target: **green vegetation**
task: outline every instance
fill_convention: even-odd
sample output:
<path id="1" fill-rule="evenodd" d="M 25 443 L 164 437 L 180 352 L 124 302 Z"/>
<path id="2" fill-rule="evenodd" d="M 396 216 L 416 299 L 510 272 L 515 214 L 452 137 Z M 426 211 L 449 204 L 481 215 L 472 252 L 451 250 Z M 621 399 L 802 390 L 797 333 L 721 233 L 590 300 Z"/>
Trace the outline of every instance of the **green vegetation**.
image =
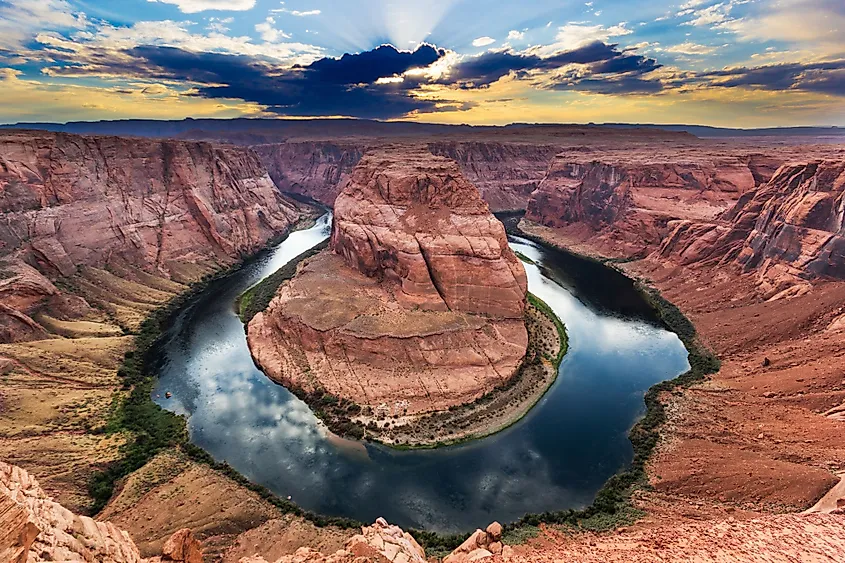
<path id="1" fill-rule="evenodd" d="M 305 259 L 315 255 L 328 246 L 328 239 L 296 257 L 287 264 L 242 294 L 238 301 L 239 316 L 246 325 L 257 313 L 266 309 L 279 287 L 286 281 L 293 277 L 300 262 Z"/>
<path id="2" fill-rule="evenodd" d="M 553 362 L 555 368 L 558 368 L 568 350 L 568 337 L 565 326 L 561 320 L 554 312 L 548 304 L 535 295 L 529 292 L 527 296 L 528 301 L 535 307 L 540 310 L 543 314 L 553 321 L 556 327 L 560 341 L 560 348 L 555 358 L 546 358 Z"/>
<path id="3" fill-rule="evenodd" d="M 517 257 L 524 262 L 525 262 L 532 265 L 536 265 L 536 263 L 534 260 L 520 252 L 515 250 L 514 252 Z"/>
<path id="4" fill-rule="evenodd" d="M 535 526 L 527 525 L 521 527 L 508 529 L 503 532 L 502 543 L 509 545 L 519 545 L 525 543 L 529 540 L 539 536 L 540 532 L 540 528 Z"/>

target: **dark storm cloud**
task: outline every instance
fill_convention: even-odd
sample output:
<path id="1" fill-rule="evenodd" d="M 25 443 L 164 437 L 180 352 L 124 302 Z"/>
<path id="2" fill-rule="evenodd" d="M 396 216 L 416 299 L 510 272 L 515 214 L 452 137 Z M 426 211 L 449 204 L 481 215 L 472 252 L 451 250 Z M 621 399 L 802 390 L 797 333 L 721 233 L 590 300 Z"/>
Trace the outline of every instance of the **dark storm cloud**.
<path id="1" fill-rule="evenodd" d="M 137 72 L 156 78 L 189 81 L 207 85 L 198 87 L 198 95 L 209 98 L 227 98 L 242 99 L 268 106 L 269 110 L 286 115 L 308 116 L 347 115 L 365 118 L 388 118 L 401 116 L 413 111 L 429 112 L 438 110 L 438 100 L 420 100 L 407 92 L 417 84 L 407 81 L 383 84 L 376 84 L 377 79 L 401 74 L 410 69 L 428 66 L 444 55 L 444 51 L 424 44 L 413 52 L 399 51 L 391 46 L 382 46 L 371 51 L 352 55 L 347 54 L 338 59 L 324 58 L 310 64 L 279 69 L 246 56 L 190 52 L 178 48 L 146 46 L 127 51 L 134 59 Z M 448 106 L 453 110 L 459 106 Z"/>
<path id="2" fill-rule="evenodd" d="M 694 81 L 699 82 L 703 81 L 715 86 L 730 88 L 737 87 L 750 87 L 776 91 L 799 90 L 841 96 L 845 96 L 845 59 L 824 62 L 804 63 L 787 63 L 756 67 L 742 67 L 702 73 L 696 75 Z"/>
<path id="3" fill-rule="evenodd" d="M 519 77 L 523 77 L 531 71 L 545 71 L 554 70 L 569 64 L 578 64 L 589 65 L 589 72 L 598 74 L 636 71 L 643 73 L 660 67 L 655 60 L 618 50 L 617 45 L 597 41 L 570 51 L 565 51 L 551 56 L 543 57 L 529 52 L 493 51 L 462 61 L 454 67 L 448 79 L 452 83 L 456 83 L 465 87 L 481 87 L 489 85 L 513 72 Z"/>

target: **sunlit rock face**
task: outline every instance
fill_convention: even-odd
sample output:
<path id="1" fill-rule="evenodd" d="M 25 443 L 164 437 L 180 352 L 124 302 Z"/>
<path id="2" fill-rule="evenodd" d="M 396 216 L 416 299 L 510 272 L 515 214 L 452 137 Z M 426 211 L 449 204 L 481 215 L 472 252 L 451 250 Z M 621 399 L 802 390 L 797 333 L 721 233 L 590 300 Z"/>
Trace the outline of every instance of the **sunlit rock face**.
<path id="1" fill-rule="evenodd" d="M 254 152 L 248 149 L 215 146 L 210 143 L 85 136 L 36 132 L 8 132 L 0 135 L 0 236 L 0 295 L 4 296 L 0 314 L 0 341 L 32 340 L 43 337 L 43 331 L 30 319 L 34 309 L 58 292 L 49 280 L 74 276 L 81 267 L 105 268 L 115 266 L 185 282 L 262 247 L 269 239 L 286 231 L 299 218 L 299 209 L 277 190 Z"/>
<path id="2" fill-rule="evenodd" d="M 249 322 L 248 339 L 254 358 L 269 376 L 280 383 L 310 391 L 319 388 L 364 405 L 412 414 L 442 409 L 474 400 L 514 375 L 525 353 L 528 341 L 523 316 L 527 283 L 524 269 L 507 244 L 504 228 L 492 215 L 475 188 L 462 177 L 454 161 L 438 157 L 421 148 L 395 147 L 364 156 L 337 199 L 330 249 L 302 264 L 295 278 L 280 288 L 268 309 Z"/>
<path id="3" fill-rule="evenodd" d="M 489 211 L 475 187 L 464 179 L 453 161 L 429 155 L 420 150 L 405 149 L 368 155 L 355 170 L 348 184 L 336 201 L 331 246 L 350 265 L 369 277 L 398 282 L 397 298 L 408 306 L 435 311 L 458 311 L 504 318 L 521 318 L 524 310 L 527 284 L 524 268 L 508 246 L 504 227 Z"/>
<path id="4" fill-rule="evenodd" d="M 770 181 L 740 198 L 736 205 L 722 216 L 722 222 L 705 223 L 686 221 L 676 223 L 671 234 L 661 246 L 658 256 L 685 264 L 737 263 L 745 272 L 757 272 L 760 288 L 770 297 L 781 297 L 806 291 L 812 280 L 827 277 L 845 280 L 845 163 L 838 160 L 783 165 Z"/>

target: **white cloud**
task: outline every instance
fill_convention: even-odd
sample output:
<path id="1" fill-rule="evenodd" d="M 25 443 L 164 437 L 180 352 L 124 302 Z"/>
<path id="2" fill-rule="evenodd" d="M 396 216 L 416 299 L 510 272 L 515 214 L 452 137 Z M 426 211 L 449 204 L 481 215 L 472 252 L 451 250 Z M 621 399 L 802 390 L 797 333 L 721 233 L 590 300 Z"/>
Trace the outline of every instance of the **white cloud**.
<path id="1" fill-rule="evenodd" d="M 299 17 L 304 17 L 320 15 L 322 12 L 318 9 L 306 11 L 290 10 L 286 8 L 280 8 L 276 9 L 272 9 L 270 13 L 284 13 Z"/>
<path id="2" fill-rule="evenodd" d="M 488 36 L 484 36 L 475 39 L 471 44 L 475 47 L 482 47 L 487 46 L 496 42 L 496 40 Z"/>
<path id="3" fill-rule="evenodd" d="M 732 3 L 720 3 L 698 10 L 693 10 L 693 19 L 682 25 L 703 26 L 709 26 L 723 23 L 728 20 L 728 15 L 732 8 Z M 680 12 L 679 15 L 685 15 L 689 12 Z"/>
<path id="4" fill-rule="evenodd" d="M 84 13 L 75 11 L 66 0 L 17 0 L 12 3 L 0 3 L 0 47 L 13 51 L 19 51 L 24 42 L 29 40 L 38 32 L 46 28 L 53 29 L 83 29 L 90 24 Z"/>
<path id="5" fill-rule="evenodd" d="M 148 0 L 148 2 L 155 2 L 175 5 L 184 13 L 196 13 L 209 10 L 234 11 L 244 11 L 252 9 L 255 6 L 256 0 Z"/>
<path id="6" fill-rule="evenodd" d="M 255 30 L 259 33 L 263 40 L 270 43 L 274 43 L 278 42 L 282 39 L 289 39 L 291 36 L 276 28 L 275 27 L 275 20 L 272 16 L 266 18 L 265 21 L 255 25 Z"/>
<path id="7" fill-rule="evenodd" d="M 716 51 L 715 47 L 698 44 L 688 41 L 686 42 L 666 48 L 665 51 L 673 53 L 689 55 L 703 55 L 710 54 Z"/>
<path id="8" fill-rule="evenodd" d="M 508 32 L 507 40 L 511 41 L 512 40 L 523 40 L 525 36 L 525 33 L 520 31 L 514 30 L 512 30 Z"/>
<path id="9" fill-rule="evenodd" d="M 592 42 L 599 41 L 607 42 L 612 37 L 625 36 L 633 33 L 633 30 L 626 27 L 626 22 L 622 22 L 616 25 L 608 27 L 601 25 L 588 25 L 577 23 L 570 23 L 558 28 L 554 44 L 542 49 L 549 53 L 562 50 L 571 50 Z"/>

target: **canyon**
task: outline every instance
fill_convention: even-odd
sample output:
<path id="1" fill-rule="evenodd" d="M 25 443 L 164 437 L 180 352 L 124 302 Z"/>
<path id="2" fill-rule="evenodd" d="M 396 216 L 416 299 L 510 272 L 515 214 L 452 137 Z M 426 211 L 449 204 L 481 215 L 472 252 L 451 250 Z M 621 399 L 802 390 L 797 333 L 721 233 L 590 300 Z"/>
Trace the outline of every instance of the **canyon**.
<path id="1" fill-rule="evenodd" d="M 440 398 L 423 385 L 412 386 L 390 413 L 421 412 L 473 400 L 514 371 L 528 344 L 523 320 L 525 284 L 490 211 L 526 210 L 518 228 L 528 237 L 596 258 L 659 291 L 695 323 L 699 340 L 721 357 L 722 369 L 706 381 L 660 396 L 668 418 L 648 468 L 650 490 L 637 491 L 631 503 L 646 516 L 616 531 L 571 533 L 568 527 L 544 524 L 527 544 L 487 549 L 494 540 L 462 551 L 498 561 L 715 559 L 756 560 L 762 542 L 772 561 L 804 556 L 833 561 L 845 542 L 841 512 L 845 398 L 845 285 L 843 229 L 844 146 L 805 139 L 699 139 L 685 133 L 577 127 L 474 130 L 463 128 L 385 135 L 337 123 L 331 136 L 309 126 L 283 133 L 184 131 L 180 141 L 10 130 L 0 133 L 0 459 L 24 468 L 0 473 L 30 483 L 29 471 L 41 484 L 24 486 L 42 507 L 50 496 L 77 514 L 90 506 L 86 483 L 93 472 L 119 460 L 128 435 L 105 431 L 115 394 L 125 393 L 118 371 L 146 315 L 212 272 L 232 265 L 316 214 L 303 197 L 335 208 L 332 250 L 306 260 L 249 334 L 269 375 L 285 366 L 301 376 L 303 361 L 337 369 L 400 358 L 394 342 L 415 338 L 436 352 L 436 334 L 450 331 L 451 354 L 437 353 L 431 380 L 446 386 Z M 126 562 L 175 553 L 174 533 L 190 529 L 209 561 L 297 561 L 395 560 L 400 551 L 410 562 L 424 556 L 402 531 L 381 522 L 361 531 L 325 526 L 286 513 L 213 467 L 189 458 L 178 448 L 163 452 L 120 482 L 97 523 L 62 513 L 67 526 L 95 534 L 93 546 L 120 545 Z M 364 386 L 319 384 L 336 393 L 376 407 L 395 395 L 375 370 Z M 35 540 L 19 495 L 1 509 L 21 523 L 19 538 Z M 389 177 L 418 174 L 414 166 L 433 167 L 412 187 Z M 302 354 L 287 359 L 278 339 L 282 329 Z M 458 201 L 436 199 L 446 183 L 467 196 Z M 469 286 L 449 282 L 455 269 L 466 269 Z M 348 326 L 375 307 L 387 315 Z M 339 368 L 339 349 L 362 354 Z M 470 227 L 483 243 L 456 241 Z M 798 514 L 828 495 L 814 514 Z M 381 553 L 388 535 L 399 550 Z M 473 275 L 472 264 L 485 261 L 484 275 Z M 411 378 L 415 364 L 409 361 L 402 376 Z M 485 352 L 465 362 L 468 350 Z"/>

